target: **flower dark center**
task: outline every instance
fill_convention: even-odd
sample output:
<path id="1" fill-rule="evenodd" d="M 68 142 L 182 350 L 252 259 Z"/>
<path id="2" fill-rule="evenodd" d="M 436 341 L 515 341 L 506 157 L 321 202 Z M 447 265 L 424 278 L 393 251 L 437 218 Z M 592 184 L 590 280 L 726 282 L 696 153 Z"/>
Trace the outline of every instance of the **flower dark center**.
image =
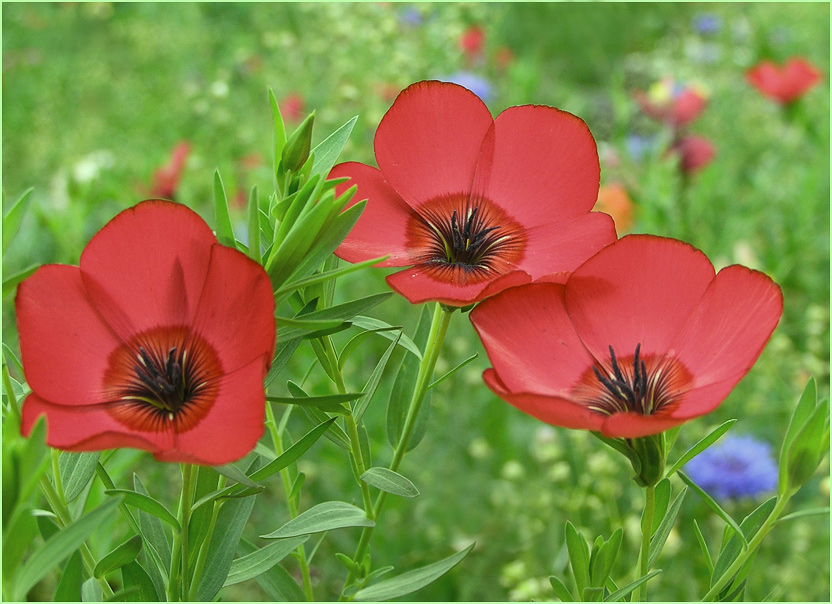
<path id="1" fill-rule="evenodd" d="M 634 356 L 625 363 L 618 360 L 612 346 L 609 347 L 610 357 L 609 368 L 592 365 L 590 373 L 585 373 L 574 393 L 576 398 L 590 410 L 606 415 L 632 412 L 647 416 L 658 413 L 670 411 L 675 405 L 692 378 L 682 364 L 672 358 L 655 356 L 645 359 L 640 356 L 640 343 L 635 348 Z"/>
<path id="2" fill-rule="evenodd" d="M 521 258 L 525 243 L 524 230 L 502 210 L 487 199 L 471 200 L 461 195 L 436 199 L 421 206 L 409 229 L 411 247 L 415 249 L 415 261 L 438 278 L 448 281 L 455 281 L 463 285 L 491 279 L 507 272 Z"/>
<path id="3" fill-rule="evenodd" d="M 203 338 L 188 332 L 187 328 L 161 328 L 140 334 L 131 342 L 117 349 L 111 357 L 109 370 L 104 377 L 111 402 L 108 409 L 116 419 L 136 430 L 157 431 L 172 427 L 178 432 L 192 428 L 199 422 L 213 403 L 218 391 L 217 379 L 223 374 L 216 352 Z"/>

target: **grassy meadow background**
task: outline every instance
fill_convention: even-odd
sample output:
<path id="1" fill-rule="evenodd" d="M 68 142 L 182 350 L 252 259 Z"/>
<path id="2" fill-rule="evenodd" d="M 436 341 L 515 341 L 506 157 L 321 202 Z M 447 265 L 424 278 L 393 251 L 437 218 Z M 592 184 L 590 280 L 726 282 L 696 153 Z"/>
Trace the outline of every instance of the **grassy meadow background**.
<path id="1" fill-rule="evenodd" d="M 603 183 L 623 183 L 634 205 L 631 231 L 686 238 L 720 267 L 737 262 L 766 272 L 783 287 L 786 312 L 757 365 L 715 413 L 685 426 L 678 447 L 689 445 L 727 418 L 740 418 L 731 433 L 753 435 L 778 448 L 789 415 L 810 374 L 817 377 L 822 396 L 829 394 L 829 4 L 814 3 L 581 4 L 217 3 L 204 4 L 28 3 L 3 5 L 3 188 L 6 204 L 33 186 L 32 203 L 19 233 L 2 259 L 6 276 L 37 263 L 76 263 L 87 240 L 115 214 L 149 195 L 151 178 L 180 140 L 192 147 L 176 197 L 211 221 L 212 173 L 218 167 L 231 198 L 257 184 L 261 192 L 271 190 L 271 122 L 267 92 L 270 86 L 279 100 L 299 94 L 307 111 L 316 110 L 315 143 L 356 114 L 360 118 L 341 159 L 372 163 L 373 131 L 398 91 L 415 81 L 468 72 L 488 81 L 487 103 L 495 115 L 508 106 L 529 103 L 553 105 L 584 118 L 598 141 Z M 434 391 L 427 435 L 401 466 L 422 492 L 415 501 L 390 497 L 372 545 L 374 564 L 402 569 L 437 560 L 475 540 L 478 547 L 451 573 L 411 597 L 422 600 L 553 600 L 549 574 L 567 575 L 563 525 L 568 518 L 589 536 L 626 527 L 618 577 L 635 567 L 642 493 L 630 479 L 631 468 L 588 434 L 545 426 L 495 398 L 479 379 L 488 362 L 465 315 L 453 319 L 438 371 L 448 370 L 478 350 L 480 357 Z M 779 525 L 759 551 L 746 596 L 751 600 L 829 601 L 829 518 L 815 515 Z M 710 105 L 689 130 L 709 138 L 717 149 L 714 161 L 683 186 L 674 159 L 663 156 L 663 128 L 641 114 L 631 94 L 665 76 L 706 86 Z M 661 600 L 699 599 L 707 573 L 691 525 L 696 517 L 713 545 L 721 534 L 721 522 L 691 493 L 658 563 L 666 573 L 651 583 L 650 598 Z M 800 55 L 816 64 L 825 77 L 789 115 L 748 85 L 743 72 L 763 58 L 779 61 Z M 305 508 L 328 499 L 360 500 L 343 452 L 324 439 L 299 462 L 306 475 Z M 149 454 L 123 451 L 114 456 L 112 475 L 127 480 L 135 470 L 154 494 L 173 502 L 179 485 L 178 467 L 155 464 Z M 318 597 L 337 595 L 345 575 L 333 552 L 353 552 L 359 530 L 332 531 L 315 557 L 313 573 Z M 252 539 L 281 525 L 287 514 L 276 480 L 258 499 L 246 536 Z M 391 458 L 385 431 L 385 404 L 394 376 L 389 371 L 366 416 L 377 465 Z M 387 290 L 383 270 L 362 271 L 338 282 L 338 295 L 351 298 Z M 349 362 L 351 387 L 360 388 L 386 347 L 386 340 L 368 338 L 366 347 Z M 789 509 L 829 505 L 829 466 L 826 460 Z M 370 313 L 413 334 L 419 312 L 396 295 Z M 302 346 L 277 382 L 302 378 L 316 357 Z M 18 350 L 12 294 L 3 298 L 3 343 Z M 485 31 L 481 56 L 471 58 L 459 45 L 460 36 L 473 25 Z M 225 600 L 256 600 L 265 597 L 253 580 L 222 591 Z M 94 536 L 91 549 L 105 554 L 111 540 L 126 535 L 126 522 Z M 726 503 L 734 518 L 742 518 L 762 500 Z M 311 374 L 310 392 L 331 392 L 322 371 Z M 684 233 L 677 217 L 680 203 L 688 208 Z M 236 209 L 240 236 L 246 228 L 243 206 Z M 51 597 L 53 583 L 31 597 Z"/>

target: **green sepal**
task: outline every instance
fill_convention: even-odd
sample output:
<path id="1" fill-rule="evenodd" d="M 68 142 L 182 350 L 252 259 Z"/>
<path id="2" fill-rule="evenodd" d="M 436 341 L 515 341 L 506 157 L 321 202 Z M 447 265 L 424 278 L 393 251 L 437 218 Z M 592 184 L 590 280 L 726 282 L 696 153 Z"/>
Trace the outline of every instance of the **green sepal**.
<path id="1" fill-rule="evenodd" d="M 805 483 L 813 475 L 829 445 L 829 399 L 824 399 L 816 408 L 804 425 L 797 433 L 788 451 L 786 492 L 793 492 Z"/>
<path id="2" fill-rule="evenodd" d="M 665 445 L 663 433 L 639 438 L 632 439 L 630 442 L 631 446 L 640 460 L 640 468 L 636 471 L 635 482 L 643 487 L 655 486 L 663 477 L 665 468 Z"/>
<path id="3" fill-rule="evenodd" d="M 790 450 L 798 433 L 805 425 L 817 405 L 817 388 L 815 378 L 811 377 L 808 381 L 791 416 L 779 457 L 778 490 L 781 495 L 785 495 L 789 487 L 788 480 L 788 466 Z"/>
<path id="4" fill-rule="evenodd" d="M 282 150 L 280 164 L 278 169 L 286 172 L 299 173 L 302 169 L 310 156 L 312 133 L 314 122 L 315 112 L 309 114 L 288 139 Z"/>

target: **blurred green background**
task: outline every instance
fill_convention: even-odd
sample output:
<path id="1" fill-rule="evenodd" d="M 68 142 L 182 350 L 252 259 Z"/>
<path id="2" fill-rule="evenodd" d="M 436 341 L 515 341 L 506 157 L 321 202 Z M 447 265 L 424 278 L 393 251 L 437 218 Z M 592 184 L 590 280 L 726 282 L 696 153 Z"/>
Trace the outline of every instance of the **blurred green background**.
<path id="1" fill-rule="evenodd" d="M 584 118 L 598 141 L 603 183 L 622 182 L 633 201 L 634 231 L 687 238 L 720 266 L 738 262 L 766 272 L 783 287 L 786 305 L 783 320 L 757 365 L 715 414 L 687 425 L 679 441 L 687 446 L 727 418 L 740 417 L 732 432 L 753 435 L 778 447 L 788 417 L 809 374 L 816 375 L 823 396 L 829 393 L 829 5 L 820 3 L 553 4 L 245 3 L 177 4 L 64 3 L 3 5 L 3 187 L 6 203 L 33 186 L 32 205 L 19 233 L 2 260 L 6 276 L 39 262 L 76 263 L 87 240 L 117 212 L 149 195 L 152 177 L 180 140 L 192 145 L 176 196 L 210 221 L 212 170 L 219 169 L 231 198 L 255 185 L 271 190 L 271 127 L 267 91 L 270 86 L 279 100 L 298 94 L 305 112 L 316 110 L 316 142 L 356 114 L 361 116 L 341 159 L 372 162 L 373 131 L 398 91 L 414 81 L 478 76 L 482 95 L 495 115 L 509 105 L 532 103 L 557 106 Z M 391 498 L 373 542 L 373 562 L 403 569 L 436 560 L 476 539 L 478 546 L 452 573 L 412 597 L 427 600 L 551 600 L 548 575 L 565 575 L 564 521 L 568 518 L 588 535 L 609 534 L 620 524 L 627 530 L 620 574 L 636 565 L 641 497 L 627 466 L 587 434 L 547 427 L 501 402 L 483 386 L 479 376 L 488 363 L 466 318 L 455 316 L 438 371 L 447 370 L 478 350 L 481 357 L 434 391 L 428 435 L 401 467 L 423 494 L 413 502 Z M 783 524 L 767 539 L 757 558 L 747 594 L 750 600 L 829 601 L 829 520 L 820 515 Z M 706 86 L 710 103 L 691 131 L 709 138 L 718 150 L 713 162 L 685 183 L 662 148 L 668 133 L 641 114 L 631 94 L 665 76 Z M 722 526 L 694 495 L 690 495 L 660 561 L 666 574 L 651 584 L 651 599 L 698 600 L 707 572 L 691 528 L 695 517 L 715 545 Z M 824 73 L 824 81 L 787 113 L 745 81 L 744 72 L 761 59 L 781 60 L 804 55 Z M 306 507 L 327 499 L 360 499 L 341 451 L 325 440 L 300 462 L 307 476 Z M 345 573 L 332 554 L 353 551 L 358 531 L 332 532 L 316 556 L 313 570 L 319 598 L 338 592 Z M 155 495 L 174 500 L 175 468 L 155 465 L 148 456 L 123 452 L 124 472 L 138 471 Z M 276 484 L 259 498 L 247 536 L 254 538 L 279 526 L 287 516 Z M 383 410 L 393 375 L 389 375 L 366 416 L 377 464 L 390 460 Z M 829 505 L 828 461 L 795 499 L 792 508 Z M 394 297 L 373 314 L 412 333 L 419 310 Z M 378 269 L 339 283 L 339 294 L 351 297 L 387 290 Z M 379 339 L 352 360 L 353 388 L 360 388 L 387 344 Z M 12 295 L 3 298 L 3 342 L 17 349 Z M 315 356 L 302 347 L 279 380 L 302 378 Z M 227 600 L 262 599 L 258 586 L 253 580 L 222 592 Z M 485 33 L 479 53 L 466 52 L 459 41 L 472 26 Z M 752 500 L 727 504 L 738 519 L 756 506 Z M 324 393 L 329 386 L 314 372 L 309 388 Z M 677 215 L 685 203 L 688 227 L 683 231 Z M 238 207 L 241 234 L 245 213 Z"/>

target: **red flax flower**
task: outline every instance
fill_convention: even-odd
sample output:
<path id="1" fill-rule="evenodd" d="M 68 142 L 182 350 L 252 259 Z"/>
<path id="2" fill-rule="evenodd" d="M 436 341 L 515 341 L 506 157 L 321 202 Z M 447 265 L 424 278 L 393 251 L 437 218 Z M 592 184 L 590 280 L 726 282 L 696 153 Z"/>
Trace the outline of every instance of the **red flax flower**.
<path id="1" fill-rule="evenodd" d="M 670 150 L 679 154 L 679 165 L 682 171 L 687 174 L 692 174 L 706 167 L 714 158 L 716 151 L 713 144 L 707 138 L 697 135 L 688 135 L 676 142 Z"/>
<path id="2" fill-rule="evenodd" d="M 81 255 L 79 266 L 45 265 L 20 285 L 16 300 L 20 345 L 27 380 L 32 390 L 22 408 L 22 432 L 28 436 L 37 417 L 46 415 L 49 446 L 72 452 L 131 447 L 152 451 L 158 460 L 219 466 L 240 458 L 252 449 L 263 432 L 265 399 L 263 381 L 275 347 L 274 302 L 269 279 L 262 267 L 234 249 L 220 245 L 205 222 L 186 206 L 152 199 L 120 213 L 93 237 Z"/>
<path id="3" fill-rule="evenodd" d="M 386 278 L 390 286 L 413 303 L 437 301 L 450 306 L 464 307 L 506 288 L 554 273 L 570 271 L 616 237 L 612 219 L 603 213 L 590 213 L 598 194 L 600 170 L 595 142 L 584 121 L 568 113 L 546 106 L 512 106 L 494 119 L 482 101 L 469 90 L 451 83 L 429 81 L 412 84 L 399 95 L 378 126 L 374 144 L 379 169 L 356 162 L 343 163 L 334 167 L 329 177 L 348 177 L 352 180 L 339 186 L 339 192 L 356 183 L 358 190 L 355 199 L 369 199 L 361 218 L 335 254 L 351 263 L 389 254 L 381 266 L 413 266 Z"/>
<path id="4" fill-rule="evenodd" d="M 650 92 L 636 91 L 634 97 L 644 114 L 657 121 L 667 123 L 675 128 L 683 127 L 696 120 L 704 110 L 707 104 L 707 96 L 702 88 L 694 85 L 690 86 L 683 86 L 669 78 L 665 78 L 651 87 Z"/>
<path id="5" fill-rule="evenodd" d="M 782 296 L 778 286 L 762 273 L 734 264 L 717 273 L 705 255 L 682 241 L 646 235 L 628 235 L 602 250 L 573 272 L 565 284 L 541 282 L 510 289 L 480 304 L 470 316 L 494 367 L 486 370 L 483 378 L 491 390 L 517 408 L 545 422 L 569 428 L 597 431 L 609 438 L 637 438 L 658 433 L 714 410 L 757 360 L 782 315 Z"/>
<path id="6" fill-rule="evenodd" d="M 821 72 L 808 61 L 800 56 L 789 60 L 782 68 L 769 61 L 760 62 L 746 73 L 746 79 L 764 95 L 784 105 L 793 102 L 822 80 Z"/>
<path id="7" fill-rule="evenodd" d="M 176 195 L 186 160 L 191 150 L 190 143 L 183 141 L 177 144 L 172 151 L 167 164 L 158 169 L 153 175 L 150 191 L 150 196 L 167 199 L 174 199 Z"/>

